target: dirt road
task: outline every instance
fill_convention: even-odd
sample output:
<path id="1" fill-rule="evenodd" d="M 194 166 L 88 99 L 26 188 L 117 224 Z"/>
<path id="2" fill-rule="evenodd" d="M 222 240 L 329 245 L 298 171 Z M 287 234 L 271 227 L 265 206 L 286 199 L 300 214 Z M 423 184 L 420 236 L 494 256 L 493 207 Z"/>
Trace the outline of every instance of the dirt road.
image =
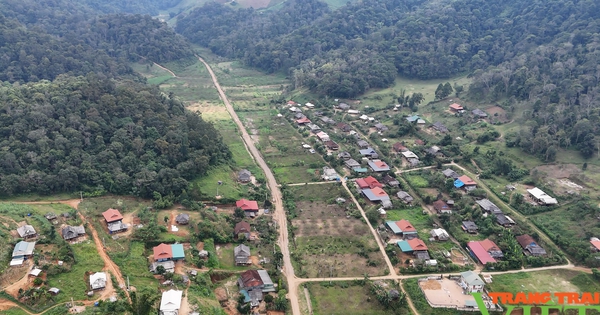
<path id="1" fill-rule="evenodd" d="M 236 113 L 220 85 L 211 67 L 200 57 L 198 58 L 205 66 L 210 74 L 214 84 L 217 89 L 220 96 L 225 105 L 227 110 L 241 132 L 242 136 L 247 148 L 265 174 L 267 180 L 267 184 L 271 192 L 273 200 L 274 212 L 274 218 L 278 224 L 280 233 L 278 240 L 278 244 L 283 255 L 283 272 L 287 279 L 288 285 L 288 297 L 290 300 L 292 308 L 292 314 L 297 315 L 301 314 L 299 303 L 297 279 L 294 274 L 293 266 L 291 260 L 288 245 L 288 238 L 287 219 L 283 207 L 281 194 L 274 176 L 271 170 L 266 163 L 257 149 L 252 139 Z"/>
<path id="2" fill-rule="evenodd" d="M 169 69 L 160 65 L 160 64 L 155 63 L 153 64 L 160 68 L 170 73 L 173 77 L 177 77 L 177 75 Z"/>
<path id="3" fill-rule="evenodd" d="M 103 260 L 105 264 L 103 270 L 108 271 L 116 277 L 119 287 L 126 289 L 126 283 L 123 277 L 119 268 L 110 258 L 106 252 L 103 244 L 99 237 L 97 232 L 91 223 L 86 225 L 94 240 L 98 253 Z M 87 223 L 86 218 L 79 211 L 79 215 L 84 225 Z M 131 299 L 127 290 L 124 290 L 125 293 L 130 303 L 131 303 Z"/>

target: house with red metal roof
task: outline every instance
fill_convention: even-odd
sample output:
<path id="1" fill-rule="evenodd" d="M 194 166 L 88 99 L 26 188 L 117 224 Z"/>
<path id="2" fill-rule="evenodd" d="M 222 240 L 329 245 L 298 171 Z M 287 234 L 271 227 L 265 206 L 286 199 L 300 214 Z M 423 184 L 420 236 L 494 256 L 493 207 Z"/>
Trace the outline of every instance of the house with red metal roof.
<path id="1" fill-rule="evenodd" d="M 390 168 L 384 161 L 378 160 L 372 160 L 368 161 L 368 164 L 374 172 L 390 171 Z"/>
<path id="2" fill-rule="evenodd" d="M 111 208 L 104 212 L 102 214 L 107 224 L 108 231 L 112 234 L 113 233 L 125 231 L 128 229 L 128 225 L 122 222 L 123 218 L 123 217 L 119 211 L 119 210 Z"/>
<path id="3" fill-rule="evenodd" d="M 171 260 L 173 257 L 172 249 L 171 245 L 162 243 L 157 246 L 153 248 L 153 256 L 154 260 L 159 262 L 164 261 Z"/>
<path id="4" fill-rule="evenodd" d="M 306 117 L 302 117 L 304 118 L 301 118 L 297 120 L 296 119 L 296 123 L 299 125 L 303 125 L 306 124 L 311 123 L 311 120 Z"/>
<path id="5" fill-rule="evenodd" d="M 379 181 L 372 176 L 369 176 L 365 178 L 360 178 L 356 180 L 356 183 L 360 189 L 366 189 L 370 188 L 371 189 L 377 187 L 381 188 L 384 186 Z"/>
<path id="6" fill-rule="evenodd" d="M 592 252 L 600 252 L 600 239 L 596 238 L 597 237 L 592 237 L 590 241 L 591 247 Z"/>
<path id="7" fill-rule="evenodd" d="M 400 248 L 402 252 L 407 253 L 411 253 L 419 259 L 431 259 L 428 253 L 428 249 L 426 245 L 422 240 L 417 238 L 412 238 L 414 239 L 404 240 L 398 241 L 397 244 Z"/>
<path id="8" fill-rule="evenodd" d="M 449 109 L 454 112 L 460 112 L 464 111 L 464 110 L 463 106 L 457 103 L 454 103 L 449 106 Z"/>
<path id="9" fill-rule="evenodd" d="M 465 175 L 462 175 L 455 180 L 454 185 L 457 188 L 462 188 L 468 191 L 472 190 L 476 188 L 477 183 L 469 177 Z"/>
<path id="10" fill-rule="evenodd" d="M 110 223 L 123 220 L 123 216 L 120 214 L 119 210 L 111 208 L 102 213 L 102 214 L 104 218 L 107 223 Z"/>
<path id="11" fill-rule="evenodd" d="M 403 220 L 395 221 L 387 221 L 386 224 L 392 231 L 393 233 L 397 235 L 401 235 L 406 239 L 411 239 L 417 237 L 417 231 L 414 227 L 408 220 L 402 219 Z"/>
<path id="12" fill-rule="evenodd" d="M 471 241 L 467 243 L 467 247 L 471 256 L 484 265 L 487 263 L 495 263 L 496 261 L 491 255 L 484 247 L 481 242 L 477 241 Z"/>
<path id="13" fill-rule="evenodd" d="M 245 199 L 241 199 L 241 200 L 236 201 L 236 207 L 241 209 L 245 211 L 246 216 L 253 217 L 257 215 L 259 209 L 257 201 L 253 201 Z"/>

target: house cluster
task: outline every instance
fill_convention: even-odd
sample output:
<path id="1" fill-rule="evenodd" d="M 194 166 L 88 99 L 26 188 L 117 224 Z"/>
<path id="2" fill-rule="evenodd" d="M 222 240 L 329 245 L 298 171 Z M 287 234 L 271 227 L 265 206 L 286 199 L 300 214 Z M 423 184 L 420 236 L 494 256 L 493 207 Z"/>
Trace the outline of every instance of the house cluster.
<path id="1" fill-rule="evenodd" d="M 175 266 L 175 262 L 185 259 L 185 254 L 184 249 L 182 244 L 166 244 L 162 243 L 157 246 L 153 247 L 153 261 L 150 267 L 150 271 L 156 274 L 158 266 L 162 266 L 166 272 L 174 272 Z"/>
<path id="2" fill-rule="evenodd" d="M 387 221 L 385 224 L 392 232 L 395 236 L 402 237 L 402 240 L 397 241 L 397 245 L 403 253 L 410 254 L 414 256 L 417 259 L 427 261 L 431 260 L 428 252 L 428 248 L 422 240 L 418 238 L 418 234 L 416 228 L 407 220 L 402 219 L 398 221 Z"/>
<path id="3" fill-rule="evenodd" d="M 504 227 L 510 227 L 514 225 L 515 221 L 511 218 L 503 213 L 494 203 L 487 199 L 482 199 L 480 200 L 476 200 L 476 203 L 481 207 L 484 212 L 484 216 L 491 215 L 495 217 L 498 224 Z"/>
<path id="4" fill-rule="evenodd" d="M 415 153 L 411 151 L 400 142 L 396 142 L 398 143 L 393 144 L 392 148 L 395 153 L 397 154 L 401 154 L 407 162 L 411 167 L 415 167 L 419 165 L 420 162 L 419 157 Z"/>
<path id="5" fill-rule="evenodd" d="M 238 279 L 238 285 L 241 293 L 244 297 L 244 303 L 250 303 L 251 307 L 257 307 L 263 299 L 263 293 L 275 292 L 275 287 L 267 271 L 265 270 L 248 270 L 243 272 Z"/>
<path id="6" fill-rule="evenodd" d="M 389 196 L 383 189 L 383 184 L 373 177 L 371 176 L 367 176 L 369 177 L 356 179 L 355 183 L 360 193 L 372 202 L 377 202 L 381 203 L 384 208 L 392 208 L 392 203 Z"/>

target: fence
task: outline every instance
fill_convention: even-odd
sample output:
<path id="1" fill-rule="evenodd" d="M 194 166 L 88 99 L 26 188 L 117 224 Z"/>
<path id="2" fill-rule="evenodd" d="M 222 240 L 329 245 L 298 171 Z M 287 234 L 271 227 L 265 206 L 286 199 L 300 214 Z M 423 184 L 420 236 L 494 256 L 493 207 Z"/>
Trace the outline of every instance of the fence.
<path id="1" fill-rule="evenodd" d="M 435 304 L 430 301 L 427 295 L 423 290 L 419 283 L 419 288 L 422 292 L 429 305 L 433 308 L 446 308 L 455 309 L 460 311 L 479 312 L 479 309 L 476 307 L 472 307 L 460 306 L 452 304 Z M 484 302 L 488 310 L 501 312 L 504 310 L 500 306 L 492 303 L 488 296 L 488 291 L 484 289 L 482 296 L 484 298 Z M 430 277 L 418 279 L 418 283 L 431 280 L 442 280 L 442 277 L 432 276 L 428 276 Z"/>

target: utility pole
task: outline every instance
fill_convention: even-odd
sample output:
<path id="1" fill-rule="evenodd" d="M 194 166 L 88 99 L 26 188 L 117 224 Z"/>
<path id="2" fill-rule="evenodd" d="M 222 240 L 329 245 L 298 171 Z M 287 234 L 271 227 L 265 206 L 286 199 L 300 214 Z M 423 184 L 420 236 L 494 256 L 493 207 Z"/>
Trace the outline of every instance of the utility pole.
<path id="1" fill-rule="evenodd" d="M 82 191 L 80 191 L 80 200 L 83 201 Z"/>

